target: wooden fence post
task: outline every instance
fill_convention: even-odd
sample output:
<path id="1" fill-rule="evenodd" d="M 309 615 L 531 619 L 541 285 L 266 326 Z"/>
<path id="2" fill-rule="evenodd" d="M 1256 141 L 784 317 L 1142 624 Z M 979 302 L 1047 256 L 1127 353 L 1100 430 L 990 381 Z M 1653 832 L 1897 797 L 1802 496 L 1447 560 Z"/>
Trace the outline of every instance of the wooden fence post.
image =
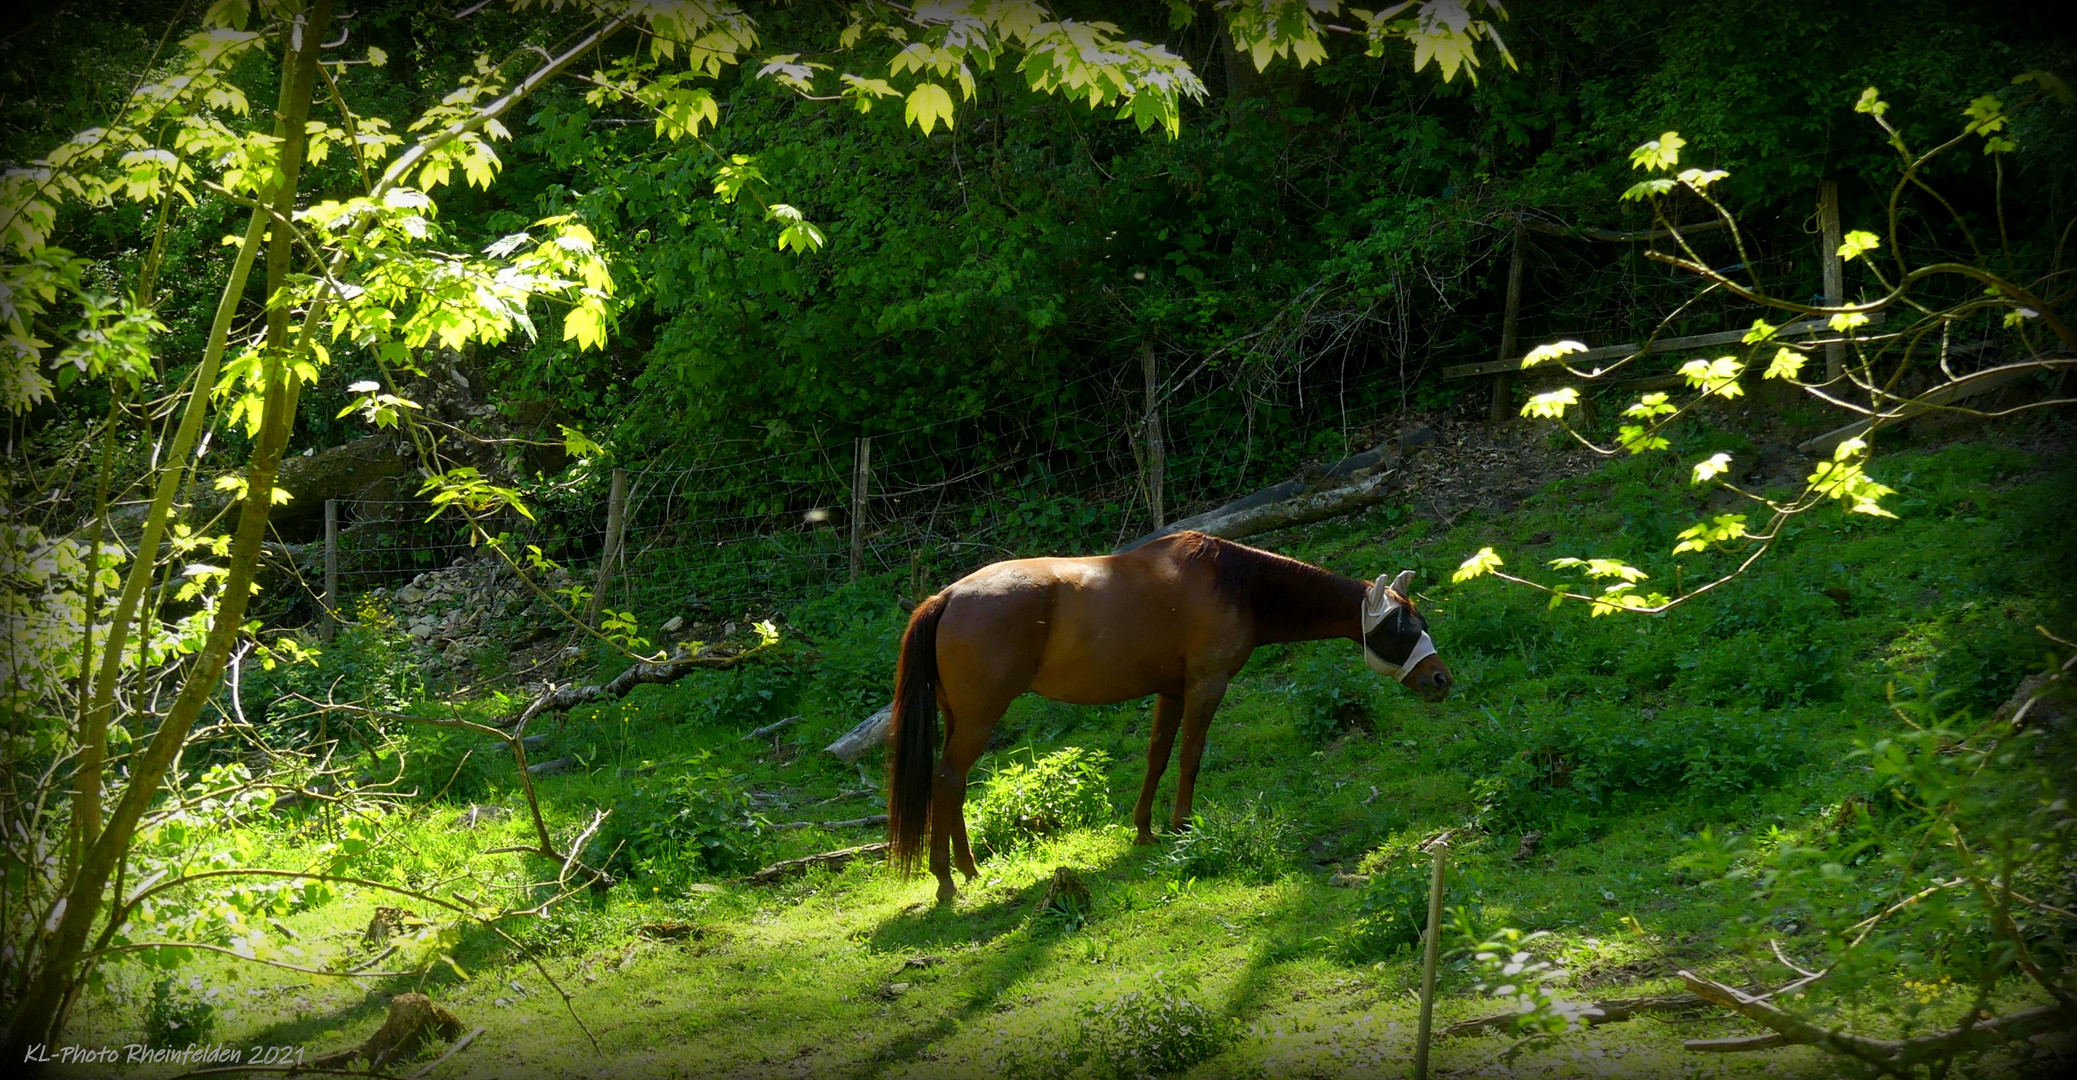
<path id="1" fill-rule="evenodd" d="M 859 437 L 855 442 L 855 448 L 850 521 L 850 580 L 854 582 L 860 578 L 862 571 L 865 503 L 870 476 L 870 437 Z"/>
<path id="2" fill-rule="evenodd" d="M 1524 256 L 1524 229 L 1518 221 L 1514 230 L 1498 359 L 1504 361 L 1516 357 L 1518 324 Z M 1506 421 L 1513 413 L 1511 396 L 1514 379 L 1513 372 L 1499 372 L 1494 377 L 1490 419 L 1494 424 Z"/>
<path id="3" fill-rule="evenodd" d="M 1821 180 L 1819 214 L 1823 248 L 1822 253 L 1823 290 L 1826 305 L 1834 307 L 1843 304 L 1843 260 L 1839 253 L 1842 237 L 1837 180 L 1829 178 Z M 1845 346 L 1841 343 L 1826 344 L 1826 381 L 1837 381 L 1843 374 Z"/>
<path id="4" fill-rule="evenodd" d="M 1158 530 L 1166 526 L 1164 494 L 1165 470 L 1165 452 L 1160 414 L 1158 410 L 1158 390 L 1159 384 L 1157 363 L 1150 338 L 1143 338 L 1142 365 L 1145 388 L 1145 424 L 1148 455 L 1148 490 L 1154 530 Z"/>
<path id="5" fill-rule="evenodd" d="M 622 556 L 624 544 L 627 475 L 625 469 L 615 469 L 611 477 L 604 549 L 585 617 L 587 625 L 596 626 L 606 590 Z"/>
<path id="6" fill-rule="evenodd" d="M 1432 1025 L 1432 1010 L 1439 955 L 1440 922 L 1444 890 L 1448 844 L 1446 839 L 1439 839 L 1432 844 L 1433 863 L 1424 953 L 1417 1038 L 1413 1076 L 1415 1080 L 1426 1080 Z"/>
<path id="7" fill-rule="evenodd" d="M 336 499 L 327 499 L 324 508 L 324 589 L 321 600 L 323 615 L 320 633 L 321 640 L 328 642 L 333 640 L 336 630 L 336 606 L 338 602 L 338 511 Z"/>

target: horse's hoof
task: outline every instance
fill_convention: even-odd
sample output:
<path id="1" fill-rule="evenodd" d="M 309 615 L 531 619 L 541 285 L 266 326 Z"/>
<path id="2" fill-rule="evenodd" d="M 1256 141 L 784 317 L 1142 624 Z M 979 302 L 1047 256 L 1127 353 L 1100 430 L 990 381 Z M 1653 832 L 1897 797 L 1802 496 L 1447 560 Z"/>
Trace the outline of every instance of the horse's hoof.
<path id="1" fill-rule="evenodd" d="M 1157 837 L 1149 831 L 1140 831 L 1133 842 L 1137 845 L 1149 845 L 1157 842 Z"/>
<path id="2" fill-rule="evenodd" d="M 941 905 L 951 905 L 957 896 L 957 887 L 947 884 L 940 887 L 937 892 L 937 902 Z"/>

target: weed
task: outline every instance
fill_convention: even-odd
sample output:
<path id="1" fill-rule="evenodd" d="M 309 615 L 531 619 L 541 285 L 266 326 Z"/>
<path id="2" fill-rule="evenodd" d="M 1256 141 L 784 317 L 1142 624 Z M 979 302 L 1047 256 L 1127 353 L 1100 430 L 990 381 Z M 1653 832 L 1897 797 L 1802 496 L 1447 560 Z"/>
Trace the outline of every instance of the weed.
<path id="1" fill-rule="evenodd" d="M 1432 862 L 1405 843 L 1386 846 L 1363 863 L 1373 874 L 1364 886 L 1357 906 L 1358 916 L 1353 926 L 1336 942 L 1334 951 L 1346 962 L 1364 962 L 1390 958 L 1416 946 L 1425 930 L 1432 879 Z M 1459 866 L 1451 866 L 1445 879 L 1444 908 L 1458 911 L 1461 922 L 1474 923 L 1484 894 L 1479 880 Z"/>
<path id="2" fill-rule="evenodd" d="M 1151 974 L 1149 988 L 1122 992 L 1088 1003 L 1080 1010 L 1081 1030 L 1080 1050 L 1089 1057 L 1093 1074 L 1107 1080 L 1141 1080 L 1180 1073 L 1223 1052 L 1239 1036 L 1238 1022 L 1220 1016 L 1194 998 L 1197 982 L 1194 976 L 1156 971 Z"/>
<path id="3" fill-rule="evenodd" d="M 1108 755 L 1099 750 L 1069 747 L 1029 762 L 1005 764 L 990 777 L 977 798 L 972 799 L 965 811 L 974 845 L 1002 851 L 1025 839 L 1105 822 L 1112 812 L 1107 783 Z"/>
<path id="4" fill-rule="evenodd" d="M 1164 861 L 1177 875 L 1190 876 L 1230 875 L 1251 883 L 1271 882 L 1290 869 L 1296 826 L 1287 813 L 1257 797 L 1230 806 L 1213 800 L 1199 800 L 1191 829 L 1177 838 Z"/>
<path id="5" fill-rule="evenodd" d="M 1372 726 L 1377 679 L 1366 669 L 1350 663 L 1345 652 L 1314 649 L 1299 663 L 1291 685 L 1291 692 L 1296 711 L 1295 722 L 1299 736 L 1312 746 L 1325 743 L 1346 730 L 1355 728 L 1368 729 Z"/>
<path id="6" fill-rule="evenodd" d="M 741 778 L 712 764 L 712 751 L 701 751 L 686 770 L 638 785 L 624 800 L 593 841 L 587 860 L 624 876 L 651 877 L 674 881 L 701 874 L 727 874 L 755 868 L 759 863 L 766 820 L 755 810 Z"/>

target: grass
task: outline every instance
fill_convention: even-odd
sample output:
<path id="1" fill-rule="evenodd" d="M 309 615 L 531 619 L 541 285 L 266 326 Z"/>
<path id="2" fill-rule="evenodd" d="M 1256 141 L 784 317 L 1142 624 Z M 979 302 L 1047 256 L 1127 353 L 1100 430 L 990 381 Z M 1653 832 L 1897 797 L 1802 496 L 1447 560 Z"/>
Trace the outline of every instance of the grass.
<path id="1" fill-rule="evenodd" d="M 1387 509 L 1260 540 L 1266 546 L 1365 577 L 1411 565 L 1460 692 L 1438 707 L 1380 685 L 1358 703 L 1367 723 L 1337 728 L 1309 687 L 1324 665 L 1358 663 L 1344 642 L 1265 648 L 1234 683 L 1207 749 L 1197 797 L 1231 809 L 1253 803 L 1289 821 L 1284 873 L 1186 873 L 1162 846 L 1134 847 L 1126 818 L 1139 786 L 1149 722 L 1145 703 L 1081 709 L 1028 697 L 1015 703 L 981 772 L 1074 746 L 1108 754 L 1109 822 L 1003 848 L 950 909 L 931 905 L 928 879 L 903 880 L 868 862 L 757 890 L 679 863 L 651 864 L 606 894 L 502 926 L 573 996 L 567 1007 L 529 960 L 481 928 L 408 945 L 384 966 L 415 961 L 426 973 L 364 982 L 303 977 L 206 955 L 189 961 L 220 997 L 218 1037 L 241 1046 L 294 1043 L 317 1053 L 358 1042 L 380 1023 L 389 994 L 420 989 L 487 1034 L 436 1076 L 569 1075 L 1059 1076 L 1083 1009 L 1137 991 L 1176 991 L 1239 1023 L 1239 1035 L 1189 1076 L 1401 1075 L 1411 1054 L 1418 969 L 1411 949 L 1357 956 L 1342 946 L 1359 921 L 1365 890 L 1335 884 L 1438 831 L 1478 821 L 1454 856 L 1478 882 L 1484 924 L 1540 929 L 1584 997 L 1666 992 L 1683 966 L 1739 982 L 1783 976 L 1749 967 L 1722 944 L 1726 911 L 1692 866 L 1697 832 L 1808 828 L 1873 783 L 1849 754 L 1855 734 L 1892 724 L 1883 695 L 1900 681 L 1988 710 L 2041 660 L 2033 624 L 2070 628 L 2070 469 L 1996 445 L 1901 450 L 1885 460 L 1904 517 L 1894 523 L 1816 515 L 1748 580 L 1665 617 L 1591 619 L 1490 580 L 1450 587 L 1447 572 L 1468 552 L 1492 543 L 1518 568 L 1567 553 L 1573 537 L 1673 582 L 1669 537 L 1704 509 L 1646 461 L 1626 461 L 1542 491 L 1506 518 L 1386 529 Z M 631 767 L 700 769 L 716 784 L 778 796 L 770 820 L 838 820 L 876 812 L 877 758 L 854 770 L 818 752 L 883 696 L 901 619 L 892 579 L 845 587 L 788 615 L 799 635 L 781 663 L 651 688 L 561 720 L 537 758 L 577 755 L 585 767 L 538 783 L 557 835 L 572 835 L 596 809 L 633 807 Z M 432 890 L 521 897 L 544 868 L 475 853 L 527 838 L 521 814 L 470 831 L 458 821 L 469 801 L 518 807 L 509 761 L 426 742 L 458 782 L 366 826 L 380 839 L 345 862 L 351 872 Z M 1570 1036 L 1514 1062 L 1517 1075 L 1834 1075 L 1836 1063 L 1808 1047 L 1720 1057 L 1684 1053 L 1680 1039 L 1751 1032 L 1739 1022 L 1640 1019 Z M 377 903 L 437 914 L 424 904 L 348 887 L 336 899 L 292 909 L 261 935 L 317 964 L 373 952 L 359 938 Z M 160 973 L 133 964 L 112 967 L 106 987 L 82 1003 L 73 1033 L 84 1044 L 134 1042 Z M 243 846 L 246 860 L 295 867 L 337 854 L 341 824 L 288 817 L 193 843 Z M 874 837 L 813 827 L 736 837 L 763 860 L 854 844 Z M 1074 867 L 1094 894 L 1080 927 L 1032 914 L 1055 867 Z M 1461 960 L 1443 971 L 1440 1023 L 1488 1012 Z M 1502 1038 L 1439 1042 L 1437 1068 L 1469 1068 L 1502 1053 Z M 808 718 L 774 740 L 740 742 L 743 731 L 795 711 Z M 675 921 L 696 928 L 677 940 L 651 940 L 640 928 Z M 1530 830 L 1544 837 L 1534 855 L 1513 858 Z"/>

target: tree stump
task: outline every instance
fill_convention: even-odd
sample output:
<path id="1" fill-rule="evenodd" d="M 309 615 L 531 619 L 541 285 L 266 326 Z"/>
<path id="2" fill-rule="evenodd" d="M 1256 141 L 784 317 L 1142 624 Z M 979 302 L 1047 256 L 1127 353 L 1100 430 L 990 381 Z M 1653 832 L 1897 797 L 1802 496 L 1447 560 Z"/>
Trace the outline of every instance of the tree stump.
<path id="1" fill-rule="evenodd" d="M 1091 899 L 1091 893 L 1088 887 L 1071 868 L 1063 866 L 1055 870 L 1046 892 L 1036 908 L 1038 913 L 1054 910 L 1070 916 L 1087 912 Z"/>
<path id="2" fill-rule="evenodd" d="M 461 1034 L 463 1027 L 457 1018 L 425 995 L 417 993 L 403 993 L 392 998 L 388 1015 L 380 1029 L 359 1046 L 335 1052 L 315 1059 L 313 1067 L 325 1069 L 341 1068 L 362 1057 L 372 1068 L 379 1068 L 388 1061 L 409 1059 L 422 1051 L 431 1040 L 450 1041 Z"/>

